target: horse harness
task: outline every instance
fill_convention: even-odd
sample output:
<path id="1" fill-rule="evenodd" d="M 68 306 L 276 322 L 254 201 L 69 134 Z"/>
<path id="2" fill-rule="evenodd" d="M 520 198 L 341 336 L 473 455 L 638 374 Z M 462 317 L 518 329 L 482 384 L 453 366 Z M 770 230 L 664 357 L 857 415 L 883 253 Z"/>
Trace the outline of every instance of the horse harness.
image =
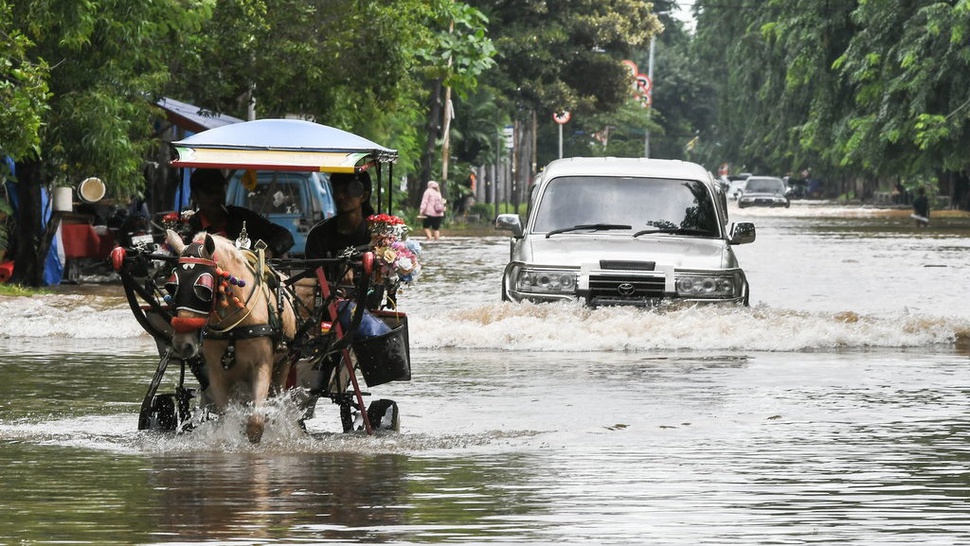
<path id="1" fill-rule="evenodd" d="M 219 318 L 218 325 L 235 320 L 226 327 L 216 328 L 209 320 L 201 329 L 201 339 L 226 340 L 229 344 L 222 358 L 223 368 L 231 368 L 235 361 L 235 341 L 269 336 L 272 340 L 275 350 L 280 350 L 289 341 L 284 337 L 282 316 L 284 311 L 283 298 L 277 273 L 266 265 L 258 269 L 254 263 L 265 263 L 251 252 L 247 252 L 246 264 L 254 280 L 244 302 L 238 299 L 232 292 L 231 286 L 245 288 L 246 282 L 221 269 L 213 258 L 204 257 L 201 243 L 191 243 L 179 257 L 177 269 L 166 284 L 166 290 L 177 302 L 177 309 L 186 309 L 193 312 Z M 242 326 L 238 325 L 253 311 L 252 300 L 259 290 L 264 292 L 268 313 L 268 323 Z M 234 304 L 232 312 L 222 315 L 219 306 L 227 307 Z M 276 306 L 272 304 L 272 289 L 276 289 Z M 190 291 L 180 291 L 179 287 L 191 287 Z"/>

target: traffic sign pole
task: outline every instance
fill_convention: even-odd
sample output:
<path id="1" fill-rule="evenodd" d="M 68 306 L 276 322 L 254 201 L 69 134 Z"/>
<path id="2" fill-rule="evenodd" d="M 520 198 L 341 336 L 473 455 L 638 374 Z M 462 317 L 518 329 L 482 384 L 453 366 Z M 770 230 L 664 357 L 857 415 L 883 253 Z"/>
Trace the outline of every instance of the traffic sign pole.
<path id="1" fill-rule="evenodd" d="M 559 145 L 558 150 L 560 160 L 563 156 L 563 125 L 571 119 L 571 113 L 568 111 L 562 111 L 553 114 L 553 119 L 558 125 Z"/>

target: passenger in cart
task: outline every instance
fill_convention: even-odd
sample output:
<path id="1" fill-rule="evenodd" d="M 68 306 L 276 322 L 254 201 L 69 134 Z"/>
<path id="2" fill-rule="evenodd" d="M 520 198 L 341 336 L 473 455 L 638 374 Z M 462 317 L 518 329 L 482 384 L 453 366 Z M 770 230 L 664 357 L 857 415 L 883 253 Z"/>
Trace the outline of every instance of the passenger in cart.
<path id="1" fill-rule="evenodd" d="M 362 247 L 370 244 L 371 236 L 366 219 L 375 213 L 370 203 L 372 188 L 371 179 L 367 172 L 353 174 L 337 173 L 329 175 L 337 210 L 336 215 L 319 223 L 312 228 L 307 236 L 305 253 L 307 259 L 336 258 L 349 247 Z M 329 279 L 334 280 L 337 271 L 325 271 Z M 340 282 L 352 282 L 352 278 L 343 278 Z"/>

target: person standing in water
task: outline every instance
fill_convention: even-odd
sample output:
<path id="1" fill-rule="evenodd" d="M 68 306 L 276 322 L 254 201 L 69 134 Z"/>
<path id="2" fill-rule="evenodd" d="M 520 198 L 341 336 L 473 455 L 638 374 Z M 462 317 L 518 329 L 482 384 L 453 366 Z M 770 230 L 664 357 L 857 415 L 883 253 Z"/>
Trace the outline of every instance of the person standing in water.
<path id="1" fill-rule="evenodd" d="M 423 195 L 419 211 L 419 216 L 423 217 L 423 227 L 427 240 L 440 240 L 440 229 L 443 219 L 445 211 L 445 202 L 441 194 L 438 183 L 432 180 L 427 182 L 427 187 Z"/>
<path id="2" fill-rule="evenodd" d="M 921 186 L 917 191 L 917 196 L 913 201 L 913 210 L 914 212 L 912 216 L 915 220 L 917 228 L 927 227 L 929 223 L 929 202 L 926 193 L 925 188 Z"/>

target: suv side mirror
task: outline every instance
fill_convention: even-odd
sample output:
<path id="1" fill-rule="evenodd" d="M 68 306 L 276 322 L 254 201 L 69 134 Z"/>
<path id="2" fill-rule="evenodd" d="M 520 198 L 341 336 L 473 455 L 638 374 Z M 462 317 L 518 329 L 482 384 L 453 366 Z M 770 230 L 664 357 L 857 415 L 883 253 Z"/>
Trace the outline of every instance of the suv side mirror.
<path id="1" fill-rule="evenodd" d="M 754 242 L 756 238 L 756 232 L 755 225 L 750 222 L 740 222 L 732 225 L 730 239 L 731 244 L 744 244 Z"/>
<path id="2" fill-rule="evenodd" d="M 506 231 L 511 231 L 513 237 L 521 237 L 523 234 L 523 230 L 520 218 L 519 218 L 518 214 L 501 214 L 496 217 L 495 224 L 496 229 Z"/>

